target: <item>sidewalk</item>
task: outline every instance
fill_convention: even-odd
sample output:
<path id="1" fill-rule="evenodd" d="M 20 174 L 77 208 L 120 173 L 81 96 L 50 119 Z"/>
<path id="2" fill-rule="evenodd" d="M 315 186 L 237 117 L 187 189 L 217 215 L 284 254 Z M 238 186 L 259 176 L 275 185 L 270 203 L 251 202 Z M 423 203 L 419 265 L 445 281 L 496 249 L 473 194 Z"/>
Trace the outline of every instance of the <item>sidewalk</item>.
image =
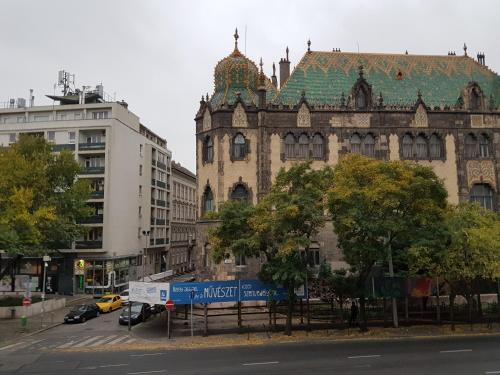
<path id="1" fill-rule="evenodd" d="M 92 297 L 85 295 L 77 295 L 73 296 L 61 296 L 61 298 L 66 298 L 66 307 L 60 309 L 45 313 L 42 321 L 42 315 L 40 314 L 28 318 L 26 328 L 21 327 L 21 318 L 9 319 L 4 319 L 0 320 L 0 345 L 5 342 L 31 335 L 38 331 L 48 329 L 63 323 L 64 316 L 68 313 L 72 306 L 82 303 L 87 303 L 92 301 Z"/>

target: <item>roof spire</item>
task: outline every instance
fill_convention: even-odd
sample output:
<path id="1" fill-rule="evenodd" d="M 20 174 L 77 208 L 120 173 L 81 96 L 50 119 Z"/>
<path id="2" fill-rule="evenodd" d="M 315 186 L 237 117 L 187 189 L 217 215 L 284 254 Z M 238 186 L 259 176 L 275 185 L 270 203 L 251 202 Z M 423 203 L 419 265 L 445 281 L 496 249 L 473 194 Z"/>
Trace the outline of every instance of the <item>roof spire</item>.
<path id="1" fill-rule="evenodd" d="M 289 49 L 287 45 L 286 50 L 286 61 L 289 61 Z"/>
<path id="2" fill-rule="evenodd" d="M 421 91 L 422 90 L 418 89 L 417 94 L 418 101 L 421 101 L 422 100 L 422 96 Z"/>
<path id="3" fill-rule="evenodd" d="M 273 72 L 272 76 L 273 75 L 274 77 L 276 73 L 276 69 L 274 61 L 272 66 Z"/>
<path id="4" fill-rule="evenodd" d="M 235 30 L 235 34 L 233 35 L 235 40 L 235 50 L 238 50 L 238 39 L 239 37 L 237 27 Z"/>
<path id="5" fill-rule="evenodd" d="M 464 56 L 468 56 L 467 53 L 467 46 L 465 42 L 463 48 L 464 52 Z"/>
<path id="6" fill-rule="evenodd" d="M 308 53 L 309 53 L 312 51 L 310 50 L 311 42 L 309 38 L 307 42 L 308 49 Z"/>
<path id="7" fill-rule="evenodd" d="M 362 80 L 364 73 L 364 71 L 363 70 L 364 68 L 361 62 L 358 68 L 359 78 L 361 78 Z"/>

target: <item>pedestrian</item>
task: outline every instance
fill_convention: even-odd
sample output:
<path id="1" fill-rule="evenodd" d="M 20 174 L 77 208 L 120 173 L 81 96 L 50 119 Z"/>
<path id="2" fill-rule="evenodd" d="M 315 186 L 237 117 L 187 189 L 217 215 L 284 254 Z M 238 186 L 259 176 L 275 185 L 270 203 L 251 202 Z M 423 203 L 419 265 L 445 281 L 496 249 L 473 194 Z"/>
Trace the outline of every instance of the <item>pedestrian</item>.
<path id="1" fill-rule="evenodd" d="M 349 323 L 349 327 L 353 327 L 357 325 L 358 307 L 353 299 L 351 306 L 350 317 Z"/>

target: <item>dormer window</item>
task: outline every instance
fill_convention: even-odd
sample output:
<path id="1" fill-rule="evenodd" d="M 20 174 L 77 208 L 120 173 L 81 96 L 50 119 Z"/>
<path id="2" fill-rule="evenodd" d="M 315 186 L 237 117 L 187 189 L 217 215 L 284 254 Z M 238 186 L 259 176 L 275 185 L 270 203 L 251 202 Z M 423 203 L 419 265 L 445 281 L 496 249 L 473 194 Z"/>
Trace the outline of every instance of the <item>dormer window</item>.
<path id="1" fill-rule="evenodd" d="M 471 90 L 470 99 L 470 109 L 473 110 L 479 110 L 481 107 L 481 99 L 480 95 L 475 88 Z"/>
<path id="2" fill-rule="evenodd" d="M 356 99 L 356 108 L 359 110 L 363 110 L 367 108 L 367 102 L 366 95 L 362 89 L 361 89 L 357 92 Z"/>

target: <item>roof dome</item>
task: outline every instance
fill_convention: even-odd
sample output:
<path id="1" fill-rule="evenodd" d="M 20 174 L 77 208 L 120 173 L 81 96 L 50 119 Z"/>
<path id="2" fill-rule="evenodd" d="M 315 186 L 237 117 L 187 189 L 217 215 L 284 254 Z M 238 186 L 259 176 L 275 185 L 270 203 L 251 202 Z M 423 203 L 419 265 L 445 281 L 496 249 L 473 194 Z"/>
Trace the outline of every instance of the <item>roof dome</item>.
<path id="1" fill-rule="evenodd" d="M 211 101 L 211 105 L 221 105 L 226 102 L 232 105 L 236 100 L 238 93 L 245 104 L 256 104 L 257 93 L 257 88 L 259 73 L 257 66 L 239 51 L 237 46 L 238 34 L 237 29 L 234 35 L 235 41 L 235 47 L 233 52 L 227 57 L 222 60 L 216 65 L 214 77 L 215 81 L 215 91 Z"/>

